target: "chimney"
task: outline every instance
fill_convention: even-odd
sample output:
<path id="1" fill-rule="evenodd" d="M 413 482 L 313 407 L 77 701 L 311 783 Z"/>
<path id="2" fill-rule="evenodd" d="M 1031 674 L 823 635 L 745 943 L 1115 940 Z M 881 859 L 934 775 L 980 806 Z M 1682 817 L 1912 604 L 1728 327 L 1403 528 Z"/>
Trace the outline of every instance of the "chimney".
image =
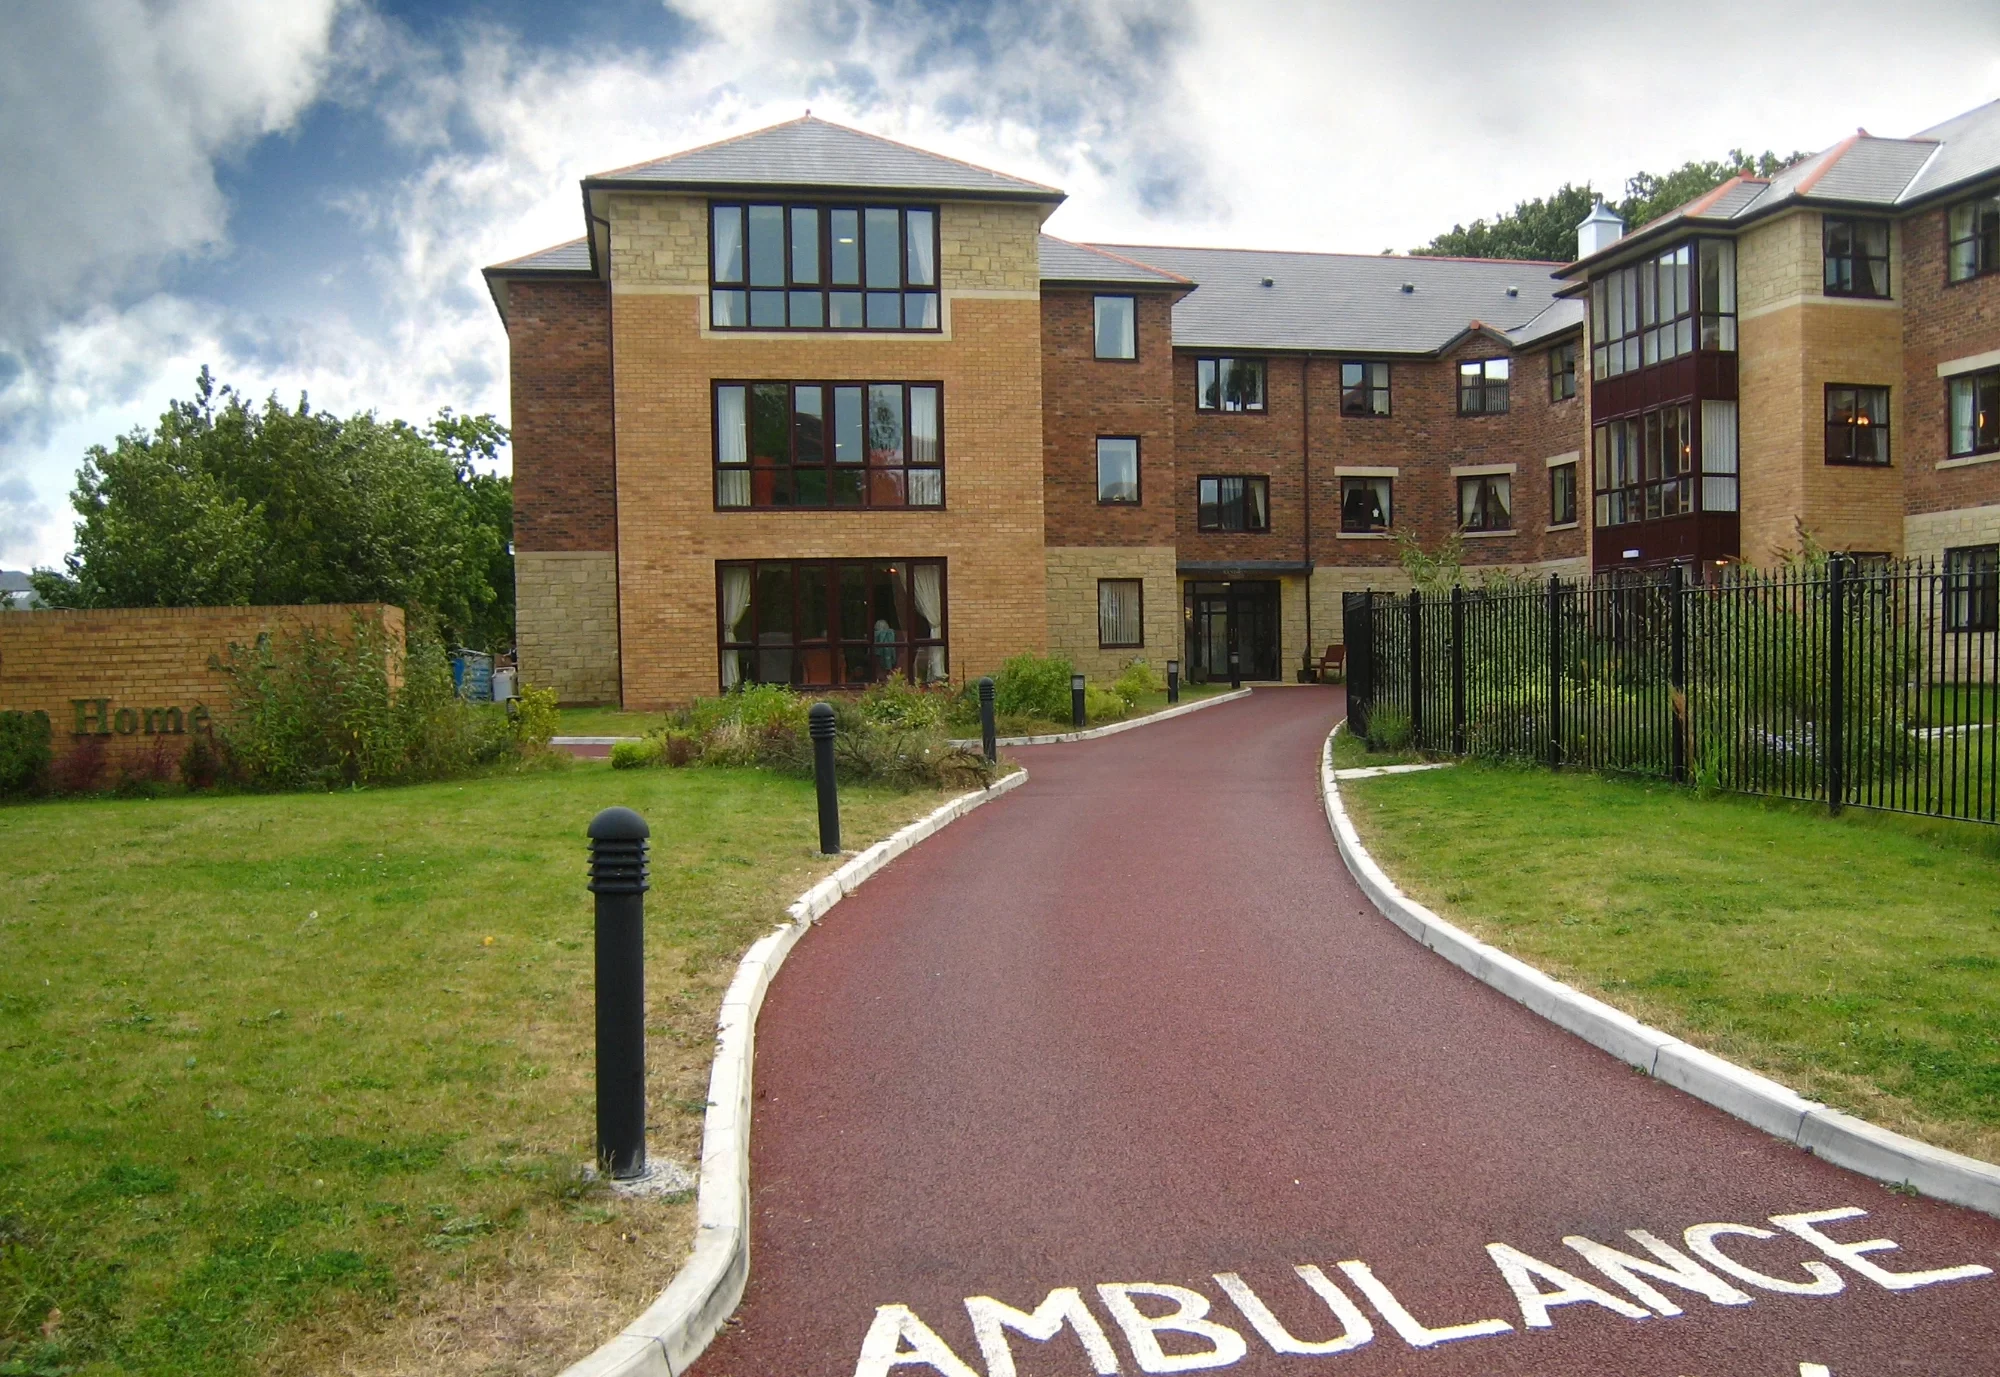
<path id="1" fill-rule="evenodd" d="M 1578 259 L 1586 258 L 1617 241 L 1623 236 L 1626 227 L 1624 221 L 1599 198 L 1595 203 L 1590 213 L 1577 227 Z"/>

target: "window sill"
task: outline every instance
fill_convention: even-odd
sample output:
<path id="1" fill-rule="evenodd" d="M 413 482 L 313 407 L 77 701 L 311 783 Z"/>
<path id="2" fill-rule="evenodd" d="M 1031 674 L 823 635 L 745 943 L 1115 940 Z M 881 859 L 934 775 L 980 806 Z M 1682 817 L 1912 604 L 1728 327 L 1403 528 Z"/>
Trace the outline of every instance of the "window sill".
<path id="1" fill-rule="evenodd" d="M 1270 414 L 1267 408 L 1245 409 L 1230 409 L 1197 407 L 1197 417 L 1264 417 Z"/>
<path id="2" fill-rule="evenodd" d="M 1099 498 L 1095 504 L 1101 508 L 1113 509 L 1120 508 L 1139 509 L 1144 504 L 1138 500 L 1110 500 Z"/>
<path id="3" fill-rule="evenodd" d="M 1893 463 L 1881 463 L 1870 461 L 1834 459 L 1830 458 L 1824 460 L 1825 466 L 1856 469 L 1873 469 L 1887 471 L 1892 470 Z"/>
<path id="4" fill-rule="evenodd" d="M 1937 462 L 1936 468 L 1940 470 L 1956 469 L 2000 461 L 2000 450 L 1956 457 Z"/>
<path id="5" fill-rule="evenodd" d="M 1580 523 L 1576 521 L 1549 525 L 1545 528 L 1545 532 L 1552 533 L 1578 529 Z"/>
<path id="6" fill-rule="evenodd" d="M 1512 537 L 1518 534 L 1517 530 L 1511 528 L 1499 530 L 1461 530 L 1458 534 L 1467 539 L 1498 538 Z"/>
<path id="7" fill-rule="evenodd" d="M 1385 531 L 1355 532 L 1341 531 L 1336 533 L 1336 538 L 1343 540 L 1368 540 L 1383 541 L 1393 539 L 1392 533 Z"/>
<path id="8" fill-rule="evenodd" d="M 912 513 L 945 513 L 948 509 L 944 503 L 932 505 L 865 505 L 843 506 L 817 505 L 729 506 L 716 505 L 713 509 L 717 514 L 740 515 L 796 514 L 801 515 L 844 515 Z"/>

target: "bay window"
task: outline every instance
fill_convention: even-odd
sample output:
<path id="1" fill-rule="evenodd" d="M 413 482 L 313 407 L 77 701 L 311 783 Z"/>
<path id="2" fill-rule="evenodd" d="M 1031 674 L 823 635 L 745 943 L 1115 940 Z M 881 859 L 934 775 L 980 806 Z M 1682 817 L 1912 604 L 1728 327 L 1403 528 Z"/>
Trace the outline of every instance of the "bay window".
<path id="1" fill-rule="evenodd" d="M 1682 244 L 1640 262 L 1611 272 L 1592 282 L 1590 312 L 1593 378 L 1614 377 L 1700 350 L 1730 352 L 1736 349 L 1735 257 L 1733 240 L 1704 239 Z"/>

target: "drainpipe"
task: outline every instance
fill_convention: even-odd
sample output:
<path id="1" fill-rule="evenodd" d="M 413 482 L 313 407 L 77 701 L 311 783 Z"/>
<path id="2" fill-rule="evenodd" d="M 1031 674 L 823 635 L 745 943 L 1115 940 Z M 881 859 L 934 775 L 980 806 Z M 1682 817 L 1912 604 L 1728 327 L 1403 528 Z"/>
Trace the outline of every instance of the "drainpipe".
<path id="1" fill-rule="evenodd" d="M 1312 505 L 1310 459 L 1311 434 L 1310 419 L 1310 354 L 1302 354 L 1301 361 L 1303 518 L 1303 560 L 1307 567 L 1304 578 L 1305 598 L 1305 651 L 1302 664 L 1310 662 L 1314 643 L 1311 600 L 1312 562 Z"/>

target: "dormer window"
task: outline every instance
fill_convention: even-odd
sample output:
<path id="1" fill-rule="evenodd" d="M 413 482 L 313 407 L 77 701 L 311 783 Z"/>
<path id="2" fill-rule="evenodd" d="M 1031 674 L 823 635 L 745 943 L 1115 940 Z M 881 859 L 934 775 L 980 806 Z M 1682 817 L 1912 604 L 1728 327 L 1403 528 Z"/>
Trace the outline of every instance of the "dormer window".
<path id="1" fill-rule="evenodd" d="M 933 331 L 940 329 L 938 277 L 938 213 L 934 207 L 830 207 L 811 205 L 716 203 L 711 205 L 710 325 L 715 329 Z"/>

